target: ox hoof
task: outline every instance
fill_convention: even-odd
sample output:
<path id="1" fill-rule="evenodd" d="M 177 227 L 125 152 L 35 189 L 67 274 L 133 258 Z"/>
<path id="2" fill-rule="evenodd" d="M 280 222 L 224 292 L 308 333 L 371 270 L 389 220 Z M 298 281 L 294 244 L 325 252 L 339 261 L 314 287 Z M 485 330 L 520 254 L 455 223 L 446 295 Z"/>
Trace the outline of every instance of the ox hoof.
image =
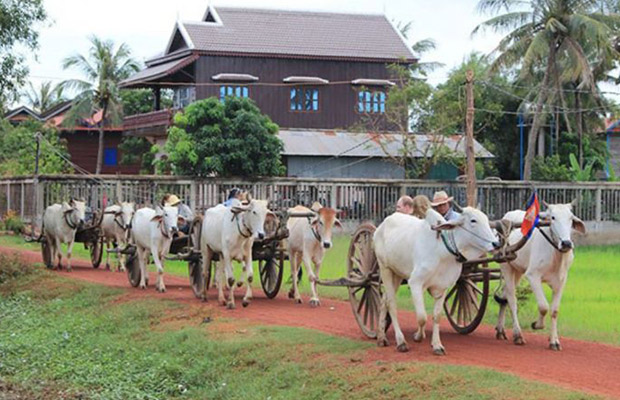
<path id="1" fill-rule="evenodd" d="M 562 348 L 559 342 L 554 342 L 556 343 L 550 343 L 549 348 L 554 351 L 561 351 L 562 349 Z"/>
<path id="2" fill-rule="evenodd" d="M 253 281 L 253 276 L 249 276 L 247 279 L 247 280 L 250 285 Z"/>
<path id="3" fill-rule="evenodd" d="M 295 298 L 295 303 L 298 304 L 302 304 L 302 299 L 300 298 L 296 299 Z"/>
<path id="4" fill-rule="evenodd" d="M 250 303 L 250 301 L 248 300 L 244 300 L 246 299 L 242 300 L 242 305 L 244 308 L 248 306 Z"/>
<path id="5" fill-rule="evenodd" d="M 294 299 L 295 297 L 294 291 L 291 289 L 288 293 L 288 298 L 290 299 Z"/>
<path id="6" fill-rule="evenodd" d="M 312 299 L 309 301 L 309 305 L 314 308 L 320 306 L 320 301 L 317 299 Z"/>
<path id="7" fill-rule="evenodd" d="M 227 309 L 231 310 L 236 308 L 234 303 L 230 302 L 229 301 L 226 305 Z"/>
<path id="8" fill-rule="evenodd" d="M 126 272 L 126 268 L 125 267 L 121 267 L 116 271 L 119 272 Z"/>
<path id="9" fill-rule="evenodd" d="M 110 266 L 107 262 L 106 265 L 106 270 L 111 270 Z"/>
<path id="10" fill-rule="evenodd" d="M 236 285 L 239 289 L 243 284 L 243 283 L 242 281 L 238 281 L 237 283 L 236 281 Z"/>
<path id="11" fill-rule="evenodd" d="M 443 346 L 438 346 L 440 347 L 433 348 L 433 354 L 437 356 L 445 356 L 446 354 L 446 352 Z"/>
<path id="12" fill-rule="evenodd" d="M 235 279 L 231 277 L 232 278 L 228 278 L 227 282 L 229 287 L 233 287 L 233 286 L 235 283 Z"/>
<path id="13" fill-rule="evenodd" d="M 507 336 L 504 330 L 505 329 L 500 329 L 496 328 L 496 336 L 495 334 L 496 339 L 501 340 L 507 340 Z"/>
<path id="14" fill-rule="evenodd" d="M 71 272 L 72 270 L 72 269 L 69 265 L 66 270 L 67 272 Z"/>
<path id="15" fill-rule="evenodd" d="M 521 335 L 515 335 L 513 338 L 513 343 L 516 345 L 524 345 L 525 343 L 525 341 Z"/>
<path id="16" fill-rule="evenodd" d="M 147 288 L 146 285 L 140 285 L 140 289 L 145 290 Z"/>
<path id="17" fill-rule="evenodd" d="M 536 321 L 531 324 L 531 328 L 534 330 L 539 330 L 544 329 L 544 325 L 540 326 L 538 326 L 538 322 Z"/>
<path id="18" fill-rule="evenodd" d="M 165 293 L 166 291 L 166 289 L 164 288 L 157 288 L 157 291 L 160 293 Z"/>
<path id="19" fill-rule="evenodd" d="M 421 334 L 415 333 L 413 337 L 414 342 L 420 343 L 421 342 L 425 339 L 425 334 L 423 333 Z"/>
<path id="20" fill-rule="evenodd" d="M 409 351 L 409 348 L 406 342 L 404 342 L 396 346 L 398 352 L 404 353 Z"/>
<path id="21" fill-rule="evenodd" d="M 377 344 L 378 347 L 385 347 L 389 346 L 389 342 L 387 338 L 381 338 L 383 339 L 378 339 Z"/>

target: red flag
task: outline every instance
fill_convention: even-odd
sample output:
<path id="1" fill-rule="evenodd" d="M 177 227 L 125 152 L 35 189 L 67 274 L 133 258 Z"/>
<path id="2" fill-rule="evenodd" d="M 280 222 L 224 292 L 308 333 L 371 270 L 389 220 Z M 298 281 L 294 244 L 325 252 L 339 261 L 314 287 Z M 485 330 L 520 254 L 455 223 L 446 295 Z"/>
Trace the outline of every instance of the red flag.
<path id="1" fill-rule="evenodd" d="M 105 209 L 107 205 L 107 197 L 106 193 L 103 194 L 102 203 L 102 208 L 104 208 Z"/>
<path id="2" fill-rule="evenodd" d="M 540 205 L 537 193 L 535 190 L 528 202 L 526 207 L 526 211 L 521 227 L 521 233 L 528 238 L 530 237 L 534 229 L 539 223 Z"/>

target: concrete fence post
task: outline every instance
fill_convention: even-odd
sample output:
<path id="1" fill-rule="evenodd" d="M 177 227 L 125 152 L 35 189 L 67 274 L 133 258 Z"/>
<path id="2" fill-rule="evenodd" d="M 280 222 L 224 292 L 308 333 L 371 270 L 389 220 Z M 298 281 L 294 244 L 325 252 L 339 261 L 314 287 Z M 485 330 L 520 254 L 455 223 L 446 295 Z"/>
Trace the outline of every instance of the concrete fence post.
<path id="1" fill-rule="evenodd" d="M 595 195 L 595 220 L 597 223 L 602 221 L 602 190 L 599 186 L 596 190 Z"/>
<path id="2" fill-rule="evenodd" d="M 338 187 L 336 184 L 332 184 L 331 186 L 330 195 L 330 207 L 334 209 L 338 208 L 337 207 L 337 199 Z"/>
<path id="3" fill-rule="evenodd" d="M 191 181 L 190 184 L 190 194 L 189 205 L 192 210 L 196 210 L 198 209 L 197 204 L 197 185 L 196 181 Z"/>

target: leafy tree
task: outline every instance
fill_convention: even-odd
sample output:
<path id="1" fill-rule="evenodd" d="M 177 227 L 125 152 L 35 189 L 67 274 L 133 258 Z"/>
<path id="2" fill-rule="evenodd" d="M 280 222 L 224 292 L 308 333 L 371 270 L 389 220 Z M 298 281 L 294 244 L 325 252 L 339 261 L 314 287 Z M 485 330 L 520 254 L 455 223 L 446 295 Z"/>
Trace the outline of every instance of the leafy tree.
<path id="1" fill-rule="evenodd" d="M 57 130 L 37 121 L 28 120 L 18 125 L 14 126 L 5 120 L 0 120 L 0 175 L 4 176 L 27 175 L 33 174 L 35 169 L 36 147 L 36 139 L 35 135 L 38 131 L 42 134 L 39 165 L 39 174 L 54 174 L 71 172 L 67 162 L 60 156 L 69 157 L 66 145 L 60 138 Z"/>
<path id="2" fill-rule="evenodd" d="M 17 95 L 18 90 L 23 84 L 28 72 L 25 62 L 24 51 L 35 51 L 38 47 L 38 35 L 37 26 L 47 19 L 47 15 L 44 9 L 42 0 L 0 0 L 0 112 L 4 107 L 8 98 Z"/>
<path id="3" fill-rule="evenodd" d="M 154 95 L 152 90 L 148 89 L 126 89 L 120 91 L 121 100 L 123 105 L 123 112 L 124 116 L 128 116 L 146 113 L 154 111 Z M 173 105 L 172 96 L 172 92 L 168 90 L 162 90 L 161 103 L 162 108 L 169 108 Z"/>
<path id="4" fill-rule="evenodd" d="M 94 36 L 90 38 L 91 46 L 88 58 L 78 54 L 63 59 L 63 68 L 77 68 L 81 70 L 87 80 L 72 79 L 65 82 L 66 86 L 72 89 L 77 89 L 79 93 L 74 100 L 74 104 L 65 120 L 70 125 L 75 126 L 82 119 L 90 118 L 97 113 L 101 111 L 101 120 L 99 124 L 99 137 L 96 174 L 102 172 L 105 126 L 121 124 L 123 107 L 120 95 L 119 83 L 135 72 L 139 70 L 139 64 L 131 58 L 131 53 L 129 47 L 123 43 L 116 50 L 113 41 L 104 41 Z"/>
<path id="5" fill-rule="evenodd" d="M 119 145 L 122 155 L 120 163 L 125 165 L 140 164 L 141 168 L 140 172 L 144 174 L 152 174 L 155 172 L 154 168 L 155 154 L 151 150 L 152 146 L 146 138 L 128 136 L 123 138 L 122 142 Z"/>
<path id="6" fill-rule="evenodd" d="M 224 104 L 216 98 L 210 98 L 192 103 L 181 112 L 177 113 L 174 119 L 174 126 L 169 129 L 168 138 L 164 150 L 168 155 L 158 163 L 158 170 L 169 169 L 176 175 L 209 176 L 276 176 L 284 174 L 285 170 L 280 155 L 284 145 L 277 136 L 278 126 L 267 116 L 261 113 L 252 100 L 245 98 L 226 97 Z"/>
<path id="7" fill-rule="evenodd" d="M 497 15 L 477 26 L 473 33 L 488 29 L 499 32 L 510 31 L 501 41 L 496 50 L 497 56 L 491 66 L 491 72 L 503 69 L 518 68 L 521 80 L 541 82 L 529 95 L 535 102 L 532 125 L 528 137 L 528 144 L 524 172 L 524 179 L 529 180 L 539 133 L 544 117 L 543 105 L 560 103 L 567 125 L 571 124 L 567 118 L 567 103 L 563 93 L 565 82 L 574 83 L 579 90 L 588 90 L 600 105 L 602 103 L 596 85 L 593 67 L 593 61 L 603 59 L 618 58 L 618 51 L 614 48 L 617 29 L 620 25 L 620 14 L 606 12 L 600 1 L 584 0 L 480 0 L 478 7 L 483 12 L 489 12 Z"/>
<path id="8" fill-rule="evenodd" d="M 473 70 L 475 78 L 474 101 L 475 108 L 474 121 L 474 137 L 488 150 L 496 156 L 484 170 L 491 175 L 495 170 L 503 179 L 519 179 L 519 158 L 514 156 L 519 147 L 519 133 L 517 125 L 517 115 L 504 113 L 517 110 L 521 101 L 497 89 L 510 86 L 508 79 L 499 75 L 486 78 L 489 64 L 481 54 L 472 53 L 458 66 L 449 72 L 447 80 L 438 86 L 429 102 L 429 114 L 421 118 L 420 124 L 422 131 L 431 131 L 438 130 L 448 134 L 465 132 L 466 99 L 464 95 L 464 83 L 467 70 Z"/>
<path id="9" fill-rule="evenodd" d="M 50 109 L 61 102 L 65 100 L 63 93 L 63 85 L 55 85 L 54 87 L 51 81 L 45 81 L 37 88 L 34 87 L 30 81 L 27 90 L 24 95 L 26 98 L 28 103 L 33 109 L 39 113 L 42 113 Z"/>

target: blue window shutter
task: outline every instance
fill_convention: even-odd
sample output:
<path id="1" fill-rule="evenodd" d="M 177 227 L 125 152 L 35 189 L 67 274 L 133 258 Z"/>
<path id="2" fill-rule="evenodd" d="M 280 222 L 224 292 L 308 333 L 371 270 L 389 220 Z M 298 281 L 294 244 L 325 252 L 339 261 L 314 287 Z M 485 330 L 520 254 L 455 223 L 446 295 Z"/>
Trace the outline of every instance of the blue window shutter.
<path id="1" fill-rule="evenodd" d="M 295 88 L 292 88 L 290 92 L 290 100 L 291 110 L 294 111 L 296 110 L 296 102 L 297 92 Z"/>
<path id="2" fill-rule="evenodd" d="M 226 94 L 226 87 L 224 86 L 220 86 L 220 101 L 224 101 Z"/>
<path id="3" fill-rule="evenodd" d="M 116 166 L 118 165 L 117 158 L 117 148 L 105 148 L 104 151 L 104 165 L 107 166 Z"/>
<path id="4" fill-rule="evenodd" d="M 247 99 L 248 95 L 248 87 L 243 87 L 243 97 L 246 97 Z"/>
<path id="5" fill-rule="evenodd" d="M 318 101 L 319 94 L 318 89 L 314 89 L 313 92 L 313 99 L 312 110 L 314 111 L 318 111 L 319 109 L 319 99 Z"/>
<path id="6" fill-rule="evenodd" d="M 380 113 L 385 113 L 385 93 L 383 92 L 379 92 L 380 104 Z"/>

